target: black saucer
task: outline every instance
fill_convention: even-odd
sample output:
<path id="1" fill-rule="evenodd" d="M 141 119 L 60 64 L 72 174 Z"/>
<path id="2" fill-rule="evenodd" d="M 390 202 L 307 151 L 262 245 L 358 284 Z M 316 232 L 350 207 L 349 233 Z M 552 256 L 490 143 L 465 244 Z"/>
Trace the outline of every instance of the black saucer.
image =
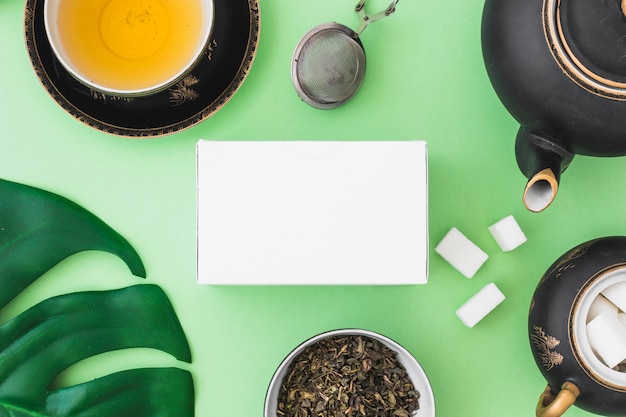
<path id="1" fill-rule="evenodd" d="M 93 91 L 76 80 L 67 72 L 53 54 L 45 31 L 43 13 L 44 0 L 26 0 L 25 13 L 25 36 L 28 52 L 35 71 L 43 85 L 55 101 L 75 118 L 92 127 L 111 134 L 133 137 L 151 137 L 171 134 L 195 125 L 209 117 L 218 110 L 232 97 L 246 77 L 252 64 L 257 48 L 260 25 L 258 0 L 214 0 L 214 23 L 210 45 L 205 54 L 186 78 L 174 86 L 162 91 L 146 96 L 129 98 L 112 96 Z"/>

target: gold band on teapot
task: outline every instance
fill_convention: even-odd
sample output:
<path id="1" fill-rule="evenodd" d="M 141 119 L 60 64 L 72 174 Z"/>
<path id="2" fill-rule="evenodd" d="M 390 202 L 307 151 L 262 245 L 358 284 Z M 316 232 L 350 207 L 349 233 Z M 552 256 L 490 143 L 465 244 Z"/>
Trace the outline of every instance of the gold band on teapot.
<path id="1" fill-rule="evenodd" d="M 557 63 L 569 78 L 581 87 L 591 93 L 602 97 L 620 101 L 626 101 L 626 83 L 619 81 L 609 79 L 596 73 L 584 65 L 578 58 L 569 45 L 567 38 L 564 33 L 561 22 L 560 7 L 562 0 L 544 0 L 542 15 L 544 29 L 544 33 L 552 54 Z M 622 13 L 626 15 L 626 0 L 621 0 L 621 7 Z"/>

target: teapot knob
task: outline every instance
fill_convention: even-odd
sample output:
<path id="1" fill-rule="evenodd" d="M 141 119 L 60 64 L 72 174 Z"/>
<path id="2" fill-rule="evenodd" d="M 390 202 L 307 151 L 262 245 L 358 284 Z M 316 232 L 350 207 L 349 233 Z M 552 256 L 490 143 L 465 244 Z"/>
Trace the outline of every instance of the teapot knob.
<path id="1" fill-rule="evenodd" d="M 550 386 L 548 385 L 540 397 L 539 401 L 536 408 L 536 417 L 559 417 L 563 415 L 570 406 L 574 404 L 577 398 L 580 394 L 580 391 L 576 385 L 570 382 L 565 382 L 556 396 L 552 392 Z"/>

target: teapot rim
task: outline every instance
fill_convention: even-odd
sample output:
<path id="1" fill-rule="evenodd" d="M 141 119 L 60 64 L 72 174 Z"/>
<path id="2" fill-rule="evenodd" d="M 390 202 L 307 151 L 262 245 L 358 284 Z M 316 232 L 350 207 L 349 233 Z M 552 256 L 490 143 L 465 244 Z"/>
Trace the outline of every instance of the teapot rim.
<path id="1" fill-rule="evenodd" d="M 586 326 L 591 304 L 605 290 L 615 284 L 626 282 L 626 264 L 622 264 L 610 267 L 590 279 L 585 284 L 572 308 L 571 315 L 570 337 L 575 358 L 586 374 L 596 382 L 610 389 L 626 392 L 626 372 L 621 372 L 613 369 L 604 364 L 593 351 L 587 336 Z"/>

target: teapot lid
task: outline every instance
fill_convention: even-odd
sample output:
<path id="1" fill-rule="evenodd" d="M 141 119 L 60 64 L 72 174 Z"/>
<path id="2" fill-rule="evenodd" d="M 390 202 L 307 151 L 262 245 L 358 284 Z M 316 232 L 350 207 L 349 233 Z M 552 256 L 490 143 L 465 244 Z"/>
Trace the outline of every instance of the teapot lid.
<path id="1" fill-rule="evenodd" d="M 585 0 L 545 0 L 543 15 L 546 36 L 554 57 L 565 72 L 578 84 L 594 93 L 610 98 L 626 100 L 626 17 L 622 8 L 622 0 L 593 1 Z"/>

